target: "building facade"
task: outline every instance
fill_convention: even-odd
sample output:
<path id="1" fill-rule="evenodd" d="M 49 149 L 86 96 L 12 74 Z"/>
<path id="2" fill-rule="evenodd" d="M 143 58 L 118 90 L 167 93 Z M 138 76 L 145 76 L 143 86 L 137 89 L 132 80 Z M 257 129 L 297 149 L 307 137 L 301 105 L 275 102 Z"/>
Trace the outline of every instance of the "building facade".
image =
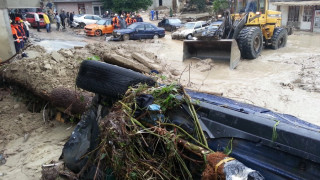
<path id="1" fill-rule="evenodd" d="M 105 11 L 104 11 L 102 2 L 99 0 L 53 0 L 57 12 L 60 12 L 61 10 L 65 10 L 65 12 L 73 12 L 76 14 L 86 14 L 103 15 Z"/>
<path id="2" fill-rule="evenodd" d="M 320 32 L 320 1 L 318 0 L 271 0 L 270 5 L 269 5 L 271 10 L 276 10 L 281 11 L 282 15 L 282 25 L 287 26 L 293 26 L 297 29 L 309 31 L 314 32 Z"/>
<path id="3" fill-rule="evenodd" d="M 156 8 L 164 6 L 170 8 L 171 8 L 176 11 L 179 10 L 180 6 L 181 3 L 182 5 L 182 0 L 153 0 L 153 4 L 148 8 L 151 9 L 158 9 Z"/>

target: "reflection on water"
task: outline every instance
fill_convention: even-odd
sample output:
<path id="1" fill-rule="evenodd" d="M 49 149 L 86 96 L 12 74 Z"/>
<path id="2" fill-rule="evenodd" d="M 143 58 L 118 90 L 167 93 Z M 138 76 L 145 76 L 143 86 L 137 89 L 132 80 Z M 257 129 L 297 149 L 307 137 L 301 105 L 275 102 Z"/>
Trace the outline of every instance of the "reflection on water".
<path id="1" fill-rule="evenodd" d="M 84 46 L 88 43 L 76 41 L 72 41 L 54 40 L 43 40 L 39 42 L 35 42 L 36 45 L 39 45 L 45 48 L 47 52 L 50 52 L 60 50 L 61 48 L 68 49 L 73 48 L 75 46 Z"/>

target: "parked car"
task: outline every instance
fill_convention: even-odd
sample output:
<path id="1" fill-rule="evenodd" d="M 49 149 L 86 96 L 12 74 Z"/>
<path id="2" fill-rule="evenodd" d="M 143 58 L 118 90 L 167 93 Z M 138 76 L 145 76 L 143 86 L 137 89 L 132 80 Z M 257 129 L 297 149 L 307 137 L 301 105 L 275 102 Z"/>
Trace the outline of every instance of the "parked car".
<path id="1" fill-rule="evenodd" d="M 165 32 L 164 28 L 160 28 L 150 23 L 142 22 L 138 22 L 129 26 L 125 29 L 115 30 L 113 32 L 114 40 L 120 40 L 139 39 L 145 39 L 160 38 L 165 36 Z"/>
<path id="2" fill-rule="evenodd" d="M 31 25 L 31 27 L 35 27 L 33 28 L 37 27 L 37 24 L 34 17 L 35 12 L 27 12 L 26 15 L 26 19 Z M 44 23 L 43 14 L 44 13 L 39 13 L 41 12 L 37 13 L 39 15 L 40 23 L 40 27 L 43 28 L 47 25 Z"/>
<path id="3" fill-rule="evenodd" d="M 95 24 L 93 24 L 85 26 L 85 30 L 86 35 L 91 36 L 100 36 L 104 34 L 111 34 L 113 32 L 114 28 L 111 24 L 111 19 L 101 19 Z"/>
<path id="4" fill-rule="evenodd" d="M 78 15 L 74 16 L 74 22 L 75 22 L 73 26 L 74 26 L 78 27 L 83 28 L 87 25 L 98 23 L 96 22 L 102 19 L 101 17 L 100 19 L 100 17 L 96 15 L 86 14 L 81 14 L 83 15 Z"/>
<path id="5" fill-rule="evenodd" d="M 205 27 L 195 30 L 193 34 L 194 37 L 197 37 L 197 39 L 205 39 L 209 37 L 215 36 L 215 33 L 218 29 L 222 23 L 224 21 L 217 21 L 213 22 L 209 25 Z"/>
<path id="6" fill-rule="evenodd" d="M 171 32 L 176 30 L 180 28 L 182 25 L 181 20 L 176 18 L 164 18 L 163 20 L 158 23 L 158 27 L 162 27 L 167 31 L 171 31 Z"/>
<path id="7" fill-rule="evenodd" d="M 191 39 L 193 38 L 193 34 L 195 30 L 202 28 L 207 26 L 209 24 L 205 21 L 199 21 L 195 22 L 189 22 L 185 24 L 182 28 L 177 31 L 173 33 L 172 34 L 172 39 Z"/>

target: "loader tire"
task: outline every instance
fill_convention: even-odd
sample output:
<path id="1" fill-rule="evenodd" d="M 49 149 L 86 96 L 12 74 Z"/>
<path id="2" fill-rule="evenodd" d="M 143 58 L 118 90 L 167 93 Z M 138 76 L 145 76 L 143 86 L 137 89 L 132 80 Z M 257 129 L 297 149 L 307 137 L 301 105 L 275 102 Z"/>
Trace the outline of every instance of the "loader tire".
<path id="1" fill-rule="evenodd" d="M 253 59 L 257 58 L 260 54 L 263 46 L 263 38 L 261 30 L 259 27 L 246 27 L 241 30 L 237 39 L 239 47 L 241 54 L 242 57 L 246 59 Z"/>
<path id="2" fill-rule="evenodd" d="M 285 46 L 287 42 L 287 38 L 288 34 L 287 30 L 283 28 L 275 28 L 273 35 L 273 37 L 271 39 L 271 48 L 274 49 L 278 49 L 284 47 L 285 47 Z"/>
<path id="3" fill-rule="evenodd" d="M 82 89 L 112 98 L 118 98 L 125 94 L 129 86 L 135 85 L 139 83 L 145 83 L 149 85 L 154 85 L 155 83 L 153 79 L 142 74 L 128 69 L 102 62 L 95 61 L 89 60 L 84 60 L 80 66 L 78 75 L 76 81 L 76 85 Z"/>

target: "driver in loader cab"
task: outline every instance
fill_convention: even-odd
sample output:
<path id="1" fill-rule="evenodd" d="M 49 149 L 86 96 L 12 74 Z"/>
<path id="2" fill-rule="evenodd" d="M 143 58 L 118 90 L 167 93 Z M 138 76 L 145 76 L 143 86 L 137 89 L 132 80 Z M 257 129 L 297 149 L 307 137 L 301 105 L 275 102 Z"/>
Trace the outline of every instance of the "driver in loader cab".
<path id="1" fill-rule="evenodd" d="M 248 0 L 247 5 L 246 3 L 245 13 L 253 12 L 256 13 L 257 9 L 257 4 L 256 0 Z"/>

